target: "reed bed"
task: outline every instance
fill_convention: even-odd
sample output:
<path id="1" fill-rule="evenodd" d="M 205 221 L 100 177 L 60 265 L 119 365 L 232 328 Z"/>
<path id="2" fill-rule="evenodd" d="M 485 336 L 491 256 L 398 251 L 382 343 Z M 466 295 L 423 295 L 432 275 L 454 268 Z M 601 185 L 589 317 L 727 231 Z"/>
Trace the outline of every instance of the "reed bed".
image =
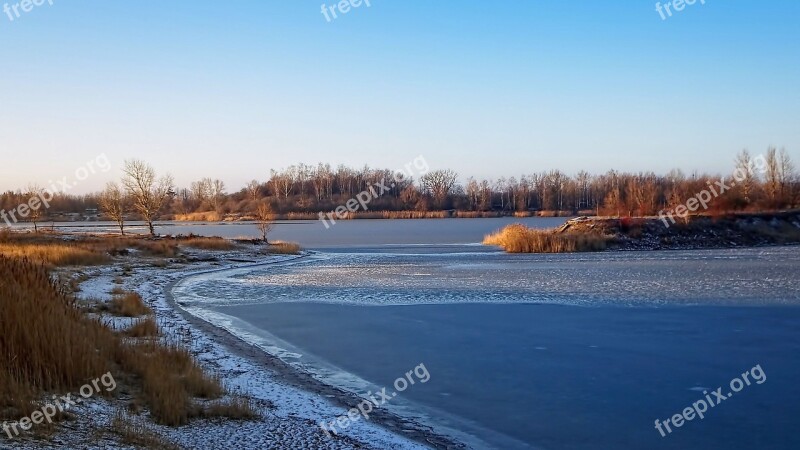
<path id="1" fill-rule="evenodd" d="M 608 237 L 596 234 L 582 233 L 562 233 L 552 229 L 544 230 L 532 229 L 520 224 L 512 224 L 493 234 L 487 235 L 482 244 L 499 246 L 509 253 L 561 253 L 601 251 L 606 249 L 609 241 Z"/>
<path id="2" fill-rule="evenodd" d="M 226 393 L 218 376 L 206 374 L 186 348 L 151 337 L 159 332 L 151 316 L 134 324 L 143 339 L 135 339 L 112 331 L 97 318 L 86 315 L 71 295 L 54 281 L 44 264 L 25 259 L 0 255 L 0 374 L 0 420 L 17 420 L 32 413 L 37 407 L 36 402 L 47 392 L 60 393 L 75 392 L 88 381 L 108 372 L 147 405 L 154 420 L 159 423 L 174 426 L 185 424 L 191 418 L 229 412 L 234 417 L 249 416 L 252 412 L 248 405 L 232 402 L 225 409 L 206 406 L 195 399 L 218 399 Z M 238 404 L 243 410 L 235 411 Z"/>
<path id="3" fill-rule="evenodd" d="M 31 244 L 6 244 L 0 244 L 0 254 L 14 258 L 28 258 L 52 266 L 72 266 L 83 265 L 87 266 L 107 263 L 110 259 L 109 255 L 105 253 L 98 253 L 78 245 L 69 243 Z"/>
<path id="4" fill-rule="evenodd" d="M 230 251 L 239 247 L 232 241 L 218 237 L 193 237 L 195 236 L 179 241 L 181 245 L 193 248 L 205 250 Z"/>
<path id="5" fill-rule="evenodd" d="M 302 249 L 298 243 L 292 242 L 274 242 L 269 244 L 267 252 L 273 254 L 282 254 L 295 255 L 299 254 Z"/>
<path id="6" fill-rule="evenodd" d="M 62 235 L 51 233 L 14 233 L 3 230 L 0 234 L 0 255 L 18 259 L 25 258 L 53 267 L 72 266 L 88 266 L 108 263 L 113 255 L 125 254 L 131 249 L 136 249 L 146 256 L 163 257 L 175 257 L 179 252 L 177 241 L 173 239 L 151 239 L 146 237 L 94 236 L 86 236 L 78 239 L 68 240 Z"/>
<path id="7" fill-rule="evenodd" d="M 219 213 L 214 211 L 209 211 L 205 212 L 198 212 L 183 214 L 174 214 L 174 220 L 177 221 L 204 222 L 219 222 L 223 220 L 223 216 Z"/>
<path id="8" fill-rule="evenodd" d="M 88 380 L 108 372 L 113 367 L 114 345 L 116 339 L 113 333 L 96 319 L 89 318 L 79 311 L 73 298 L 55 285 L 43 265 L 24 260 L 0 256 L 0 364 L 0 415 L 8 419 L 17 419 L 32 412 L 34 399 L 43 391 L 67 391 L 77 389 Z M 12 414 L 8 418 L 9 407 Z"/>

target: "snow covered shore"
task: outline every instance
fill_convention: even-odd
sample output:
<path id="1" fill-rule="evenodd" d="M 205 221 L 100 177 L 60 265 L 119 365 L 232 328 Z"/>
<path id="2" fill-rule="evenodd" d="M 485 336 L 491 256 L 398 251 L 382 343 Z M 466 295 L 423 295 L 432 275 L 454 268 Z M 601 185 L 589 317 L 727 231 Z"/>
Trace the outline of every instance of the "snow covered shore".
<path id="1" fill-rule="evenodd" d="M 72 270 L 70 275 L 81 280 L 78 296 L 82 299 L 110 301 L 112 289 L 119 288 L 138 292 L 155 313 L 156 320 L 166 338 L 186 345 L 208 372 L 217 374 L 230 391 L 251 399 L 262 418 L 248 421 L 211 419 L 198 419 L 185 426 L 174 428 L 152 424 L 146 412 L 134 417 L 166 441 L 180 448 L 228 449 L 232 448 L 365 449 L 455 448 L 461 446 L 388 414 L 380 415 L 368 421 L 356 421 L 337 436 L 327 436 L 317 424 L 348 413 L 348 394 L 325 386 L 291 369 L 275 358 L 190 315 L 179 308 L 169 294 L 171 286 L 182 278 L 200 272 L 287 261 L 304 255 L 266 255 L 256 250 L 214 251 L 187 249 L 183 259 L 170 260 L 166 267 L 134 254 L 118 258 L 110 265 Z M 73 419 L 61 423 L 47 442 L 18 439 L 11 441 L 0 438 L 0 448 L 131 448 L 108 432 L 119 406 L 114 399 L 89 399 L 72 409 Z M 108 318 L 112 326 L 125 326 L 125 318 Z"/>

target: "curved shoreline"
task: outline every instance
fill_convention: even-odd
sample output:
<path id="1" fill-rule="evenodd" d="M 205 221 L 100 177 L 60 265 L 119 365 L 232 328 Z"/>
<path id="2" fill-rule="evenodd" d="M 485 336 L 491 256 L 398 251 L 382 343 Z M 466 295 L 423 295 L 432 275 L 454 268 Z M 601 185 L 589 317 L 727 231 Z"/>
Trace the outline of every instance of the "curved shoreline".
<path id="1" fill-rule="evenodd" d="M 188 273 L 168 283 L 164 288 L 166 303 L 188 322 L 231 351 L 261 367 L 276 373 L 282 381 L 310 393 L 326 398 L 347 409 L 355 408 L 363 399 L 352 393 L 318 380 L 308 373 L 301 371 L 254 344 L 249 343 L 227 330 L 189 312 L 176 301 L 173 291 L 176 285 L 185 280 L 198 275 L 281 264 L 302 259 L 312 255 L 308 253 L 292 259 L 272 262 L 264 262 Z M 456 449 L 467 448 L 466 444 L 434 432 L 431 428 L 382 409 L 375 409 L 371 414 L 370 420 L 393 433 L 418 443 L 437 449 Z"/>

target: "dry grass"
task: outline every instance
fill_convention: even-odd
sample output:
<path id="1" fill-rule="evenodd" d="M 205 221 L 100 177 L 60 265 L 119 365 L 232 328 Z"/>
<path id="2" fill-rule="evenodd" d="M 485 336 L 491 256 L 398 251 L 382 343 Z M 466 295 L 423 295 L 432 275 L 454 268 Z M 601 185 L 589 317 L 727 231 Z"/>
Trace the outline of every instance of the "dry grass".
<path id="1" fill-rule="evenodd" d="M 175 257 L 179 252 L 176 242 L 166 239 L 154 239 L 146 237 L 94 236 L 83 236 L 76 240 L 74 236 L 62 235 L 55 233 L 16 233 L 5 230 L 0 233 L 0 254 L 13 258 L 26 258 L 52 266 L 83 266 L 96 265 L 108 263 L 113 255 L 126 254 L 130 248 L 140 250 L 145 256 L 168 257 Z"/>
<path id="2" fill-rule="evenodd" d="M 204 250 L 210 250 L 227 251 L 235 249 L 239 247 L 232 241 L 218 237 L 193 237 L 179 241 L 181 245 Z"/>
<path id="3" fill-rule="evenodd" d="M 486 245 L 494 245 L 499 246 L 509 253 L 557 253 L 580 252 L 601 251 L 606 249 L 609 238 L 601 235 L 584 233 L 560 233 L 555 230 L 542 230 L 532 229 L 520 224 L 512 224 L 493 234 L 486 236 L 483 242 Z"/>
<path id="4" fill-rule="evenodd" d="M 219 377 L 205 373 L 186 348 L 149 338 L 141 340 L 114 333 L 98 319 L 87 316 L 70 295 L 52 279 L 45 266 L 23 259 L 14 259 L 0 256 L 0 372 L 0 420 L 14 420 L 31 414 L 37 407 L 36 402 L 46 392 L 75 392 L 87 381 L 110 371 L 126 392 L 134 393 L 134 402 L 143 401 L 157 423 L 175 426 L 184 424 L 191 418 L 209 414 L 195 399 L 218 399 L 225 393 Z M 149 318 L 136 324 L 145 331 L 135 333 L 150 337 L 158 326 Z M 234 408 L 227 409 L 220 406 L 213 409 L 219 414 L 229 413 L 238 418 L 243 414 Z"/>
<path id="5" fill-rule="evenodd" d="M 456 217 L 461 218 L 488 218 L 501 217 L 502 215 L 501 213 L 494 211 L 456 211 Z"/>
<path id="6" fill-rule="evenodd" d="M 202 415 L 202 409 L 193 401 L 193 397 L 208 398 L 219 398 L 224 392 L 218 377 L 208 375 L 204 372 L 186 349 L 172 345 L 164 345 L 157 342 L 145 341 L 123 348 L 118 355 L 120 365 L 127 371 L 136 374 L 140 381 L 142 395 L 156 421 L 162 425 L 177 426 L 186 424 L 189 419 Z"/>
<path id="7" fill-rule="evenodd" d="M 147 318 L 136 320 L 132 326 L 125 331 L 126 336 L 135 338 L 156 337 L 160 334 L 159 328 L 153 318 L 147 316 Z"/>
<path id="8" fill-rule="evenodd" d="M 234 419 L 246 420 L 258 418 L 259 415 L 249 398 L 238 396 L 234 396 L 226 399 L 210 402 L 206 407 L 204 413 L 205 417 L 224 417 Z"/>
<path id="9" fill-rule="evenodd" d="M 74 299 L 56 286 L 43 265 L 0 256 L 0 356 L 0 418 L 17 419 L 31 413 L 34 408 L 34 400 L 44 391 L 73 391 L 78 388 L 87 380 L 105 373 L 112 369 L 114 334 L 97 320 L 86 317 L 75 305 Z"/>
<path id="10" fill-rule="evenodd" d="M 381 218 L 390 219 L 414 219 L 437 218 L 446 218 L 450 217 L 450 213 L 447 211 L 385 211 L 381 213 Z M 369 213 L 367 212 L 358 212 L 354 218 L 367 218 Z"/>
<path id="11" fill-rule="evenodd" d="M 302 249 L 300 245 L 296 243 L 292 242 L 272 242 L 269 246 L 266 251 L 272 254 L 284 254 L 295 255 L 299 254 Z"/>
<path id="12" fill-rule="evenodd" d="M 109 310 L 112 314 L 123 317 L 138 317 L 152 314 L 152 309 L 147 306 L 141 296 L 135 292 L 128 292 L 114 287 L 111 294 L 115 294 L 114 298 L 109 302 Z"/>
<path id="13" fill-rule="evenodd" d="M 143 421 L 129 417 L 123 412 L 118 410 L 111 422 L 110 431 L 120 437 L 122 443 L 133 447 L 160 450 L 176 450 L 180 448 L 147 426 Z"/>
<path id="14" fill-rule="evenodd" d="M 93 252 L 90 250 L 71 243 L 60 243 L 23 244 L 13 243 L 0 243 L 0 254 L 12 258 L 28 258 L 52 266 L 59 266 L 96 265 L 108 262 L 110 258 L 107 254 Z"/>
<path id="15" fill-rule="evenodd" d="M 223 220 L 222 215 L 214 211 L 209 211 L 205 212 L 197 212 L 185 214 L 177 214 L 173 217 L 175 221 L 183 221 L 206 222 L 219 222 Z"/>

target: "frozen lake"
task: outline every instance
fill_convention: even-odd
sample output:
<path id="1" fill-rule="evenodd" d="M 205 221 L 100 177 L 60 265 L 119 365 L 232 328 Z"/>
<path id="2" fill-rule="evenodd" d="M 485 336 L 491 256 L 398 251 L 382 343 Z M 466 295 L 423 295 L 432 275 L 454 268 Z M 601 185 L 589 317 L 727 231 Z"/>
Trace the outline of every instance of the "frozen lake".
<path id="1" fill-rule="evenodd" d="M 432 377 L 403 392 L 386 406 L 399 413 L 419 418 L 469 441 L 474 447 L 578 449 L 613 448 L 726 448 L 799 448 L 800 440 L 792 430 L 800 414 L 800 390 L 794 380 L 800 372 L 800 247 L 754 249 L 554 255 L 508 255 L 474 244 L 497 223 L 453 220 L 447 221 L 356 221 L 343 224 L 340 237 L 330 237 L 322 226 L 313 243 L 318 252 L 293 264 L 220 272 L 187 279 L 176 288 L 175 295 L 195 312 L 224 325 L 302 369 L 316 373 L 323 380 L 360 393 L 386 386 L 422 362 Z M 705 419 L 688 422 L 664 438 L 654 427 L 655 419 L 666 420 L 702 397 L 759 364 L 769 381 L 750 385 L 706 414 Z"/>
<path id="2" fill-rule="evenodd" d="M 422 219 L 362 220 L 340 221 L 326 229 L 321 221 L 278 221 L 269 236 L 270 240 L 295 241 L 309 249 L 351 248 L 355 246 L 384 246 L 416 244 L 464 244 L 481 242 L 484 235 L 495 231 L 511 223 L 523 223 L 531 227 L 544 228 L 561 226 L 566 218 L 492 218 L 488 219 Z M 241 222 L 199 223 L 195 222 L 164 222 L 155 226 L 158 234 L 183 235 L 193 234 L 231 238 L 242 237 L 255 238 L 261 235 L 253 223 Z M 43 227 L 72 232 L 119 232 L 114 223 L 107 222 L 58 222 L 39 224 Z M 146 234 L 148 229 L 142 222 L 131 222 L 125 226 L 128 232 Z M 32 226 L 18 226 L 17 228 L 32 228 Z"/>

